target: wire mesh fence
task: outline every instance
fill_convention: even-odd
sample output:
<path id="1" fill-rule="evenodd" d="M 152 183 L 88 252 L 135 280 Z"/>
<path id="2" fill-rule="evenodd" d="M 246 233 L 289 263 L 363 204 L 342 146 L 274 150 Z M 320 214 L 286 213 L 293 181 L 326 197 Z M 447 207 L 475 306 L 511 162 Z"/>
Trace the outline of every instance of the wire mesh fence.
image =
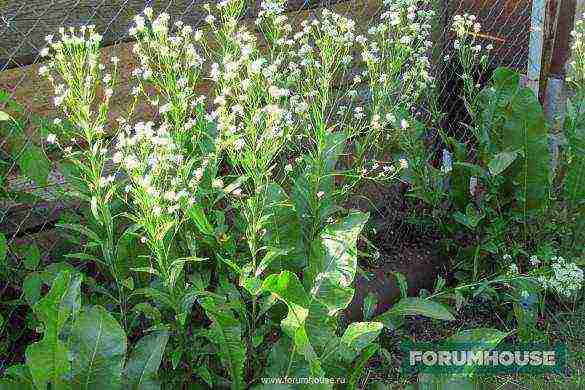
<path id="1" fill-rule="evenodd" d="M 128 31 L 132 18 L 148 5 L 159 11 L 166 11 L 175 19 L 180 19 L 196 27 L 204 21 L 203 0 L 166 0 L 148 1 L 122 0 L 7 0 L 0 5 L 0 108 L 18 112 L 20 125 L 12 134 L 2 133 L 0 140 L 0 192 L 0 231 L 7 233 L 9 240 L 18 240 L 52 227 L 63 211 L 75 211 L 75 205 L 63 197 L 63 178 L 55 167 L 57 161 L 50 161 L 42 141 L 50 127 L 54 108 L 48 87 L 37 74 L 42 60 L 40 53 L 45 44 L 46 35 L 57 33 L 60 27 L 92 24 L 103 34 L 107 52 L 117 54 L 127 65 L 126 69 L 132 69 L 131 48 Z M 445 118 L 441 125 L 463 140 L 470 137 L 458 123 L 464 120 L 463 102 L 459 99 L 458 69 L 448 61 L 453 53 L 453 38 L 450 27 L 454 15 L 467 13 L 476 15 L 483 28 L 479 42 L 483 45 L 494 45 L 489 69 L 493 70 L 498 66 L 509 66 L 525 74 L 528 62 L 532 0 L 433 0 L 428 3 L 437 11 L 437 29 L 432 41 L 437 54 L 434 59 L 434 71 L 439 87 L 439 99 Z M 304 16 L 303 11 L 335 6 L 337 11 L 361 18 L 358 23 L 365 21 L 365 17 L 377 17 L 367 12 L 376 1 L 370 0 L 349 1 L 345 0 L 289 0 L 286 9 L 293 15 Z M 260 0 L 250 2 L 246 17 L 253 19 L 260 9 Z M 122 87 L 129 88 L 130 74 L 122 74 Z M 480 77 L 479 82 L 486 82 L 489 72 Z M 121 100 L 113 106 L 123 107 L 125 102 Z"/>

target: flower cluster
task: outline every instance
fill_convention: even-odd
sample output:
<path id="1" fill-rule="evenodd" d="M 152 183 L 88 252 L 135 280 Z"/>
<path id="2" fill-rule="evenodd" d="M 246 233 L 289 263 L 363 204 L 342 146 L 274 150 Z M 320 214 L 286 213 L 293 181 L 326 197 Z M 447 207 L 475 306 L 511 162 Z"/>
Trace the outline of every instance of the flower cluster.
<path id="1" fill-rule="evenodd" d="M 493 45 L 489 44 L 484 47 L 477 40 L 482 28 L 475 15 L 466 14 L 462 15 L 454 15 L 451 31 L 455 34 L 455 38 L 453 46 L 457 53 L 460 62 L 466 72 L 471 71 L 475 66 L 479 66 L 483 67 L 487 66 L 488 52 L 493 50 Z"/>
<path id="2" fill-rule="evenodd" d="M 41 50 L 41 55 L 50 59 L 47 63 L 39 68 L 39 74 L 47 79 L 53 88 L 55 95 L 53 101 L 55 106 L 61 109 L 77 126 L 72 134 L 66 134 L 67 139 L 62 141 L 74 144 L 85 143 L 91 145 L 104 134 L 104 126 L 107 119 L 107 108 L 113 95 L 113 89 L 117 72 L 118 58 L 111 58 L 112 67 L 111 72 L 107 70 L 105 65 L 100 63 L 99 52 L 102 36 L 96 32 L 94 26 L 82 26 L 78 28 L 60 29 L 58 39 L 53 34 L 46 37 L 47 47 Z M 47 142 L 56 143 L 58 138 L 52 133 Z M 62 120 L 56 119 L 55 124 L 60 125 Z"/>
<path id="3" fill-rule="evenodd" d="M 195 201 L 194 195 L 203 176 L 203 168 L 199 169 L 192 179 L 186 163 L 187 158 L 181 149 L 173 140 L 169 132 L 169 125 L 164 123 L 157 128 L 153 122 L 138 122 L 133 127 L 125 125 L 117 137 L 116 150 L 113 156 L 113 162 L 121 167 L 126 173 L 130 181 L 125 190 L 131 195 L 135 206 L 139 209 L 137 214 L 158 222 L 158 226 L 162 222 L 175 219 L 180 216 L 181 206 L 192 205 Z"/>
<path id="4" fill-rule="evenodd" d="M 60 29 L 58 38 L 51 34 L 45 38 L 48 46 L 41 50 L 41 55 L 47 59 L 47 63 L 39 68 L 39 74 L 47 79 L 54 90 L 54 105 L 61 110 L 70 125 L 66 126 L 61 118 L 54 118 L 54 128 L 59 134 L 48 134 L 47 142 L 60 148 L 78 167 L 90 190 L 99 192 L 113 182 L 114 177 L 110 175 L 104 176 L 104 167 L 108 152 L 105 128 L 109 119 L 108 113 L 117 77 L 119 60 L 116 56 L 110 59 L 110 69 L 100 62 L 100 51 L 102 36 L 96 32 L 94 26 L 82 26 L 78 28 Z"/>
<path id="5" fill-rule="evenodd" d="M 271 0 L 261 2 L 261 9 L 255 22 L 264 35 L 268 42 L 276 48 L 292 43 L 289 36 L 292 31 L 292 26 L 288 23 L 288 19 L 284 13 L 285 0 Z"/>
<path id="6" fill-rule="evenodd" d="M 144 92 L 146 97 L 150 99 L 151 103 L 159 106 L 159 112 L 174 128 L 179 129 L 187 122 L 193 112 L 201 111 L 202 99 L 198 95 L 197 88 L 201 78 L 204 59 L 200 54 L 203 37 L 203 33 L 180 21 L 174 22 L 174 29 L 170 27 L 169 15 L 163 12 L 154 19 L 152 9 L 148 8 L 143 12 L 144 16 L 137 16 L 133 19 L 135 24 L 130 30 L 130 35 L 135 37 L 137 41 L 133 48 L 134 53 L 138 59 L 139 65 L 132 74 L 140 80 L 139 84 L 134 90 L 134 95 Z M 156 98 L 150 98 L 146 93 L 148 84 L 153 86 L 157 93 Z"/>
<path id="7" fill-rule="evenodd" d="M 473 119 L 477 120 L 476 116 L 479 115 L 480 107 L 480 86 L 473 77 L 477 73 L 483 74 L 487 70 L 488 64 L 488 54 L 493 48 L 492 44 L 482 46 L 479 40 L 481 29 L 482 28 L 475 15 L 466 14 L 454 16 L 451 30 L 455 35 L 455 40 L 453 45 L 456 57 L 462 70 L 460 76 L 463 82 L 463 87 L 468 111 Z M 475 135 L 478 137 L 477 130 L 474 128 Z"/>
<path id="8" fill-rule="evenodd" d="M 575 263 L 567 260 L 560 256 L 555 256 L 551 258 L 552 262 L 552 275 L 548 278 L 541 276 L 539 280 L 545 288 L 551 289 L 555 291 L 560 295 L 568 298 L 572 297 L 583 287 L 584 277 L 583 270 Z"/>
<path id="9" fill-rule="evenodd" d="M 385 2 L 386 8 L 381 17 L 381 21 L 376 25 L 369 28 L 367 37 L 361 36 L 357 38 L 362 47 L 361 55 L 366 67 L 364 75 L 369 81 L 374 93 L 381 94 L 379 105 L 399 105 L 407 110 L 412 110 L 418 101 L 418 97 L 428 90 L 433 79 L 430 73 L 430 62 L 428 58 L 432 44 L 430 37 L 432 19 L 435 11 L 424 10 L 426 2 L 417 0 L 407 0 L 399 2 Z"/>

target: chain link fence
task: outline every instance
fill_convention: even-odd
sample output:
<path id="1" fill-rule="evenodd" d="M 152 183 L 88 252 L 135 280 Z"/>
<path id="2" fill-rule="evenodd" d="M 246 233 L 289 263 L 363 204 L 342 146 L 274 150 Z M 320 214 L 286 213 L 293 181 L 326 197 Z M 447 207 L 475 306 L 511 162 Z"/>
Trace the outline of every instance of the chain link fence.
<path id="1" fill-rule="evenodd" d="M 108 50 L 121 54 L 122 60 L 132 63 L 127 32 L 133 16 L 139 13 L 148 5 L 194 26 L 203 23 L 203 0 L 158 0 L 148 1 L 122 0 L 5 0 L 0 6 L 0 109 L 17 113 L 21 128 L 14 130 L 20 134 L 6 134 L 6 122 L 1 123 L 5 128 L 0 137 L 0 193 L 0 231 L 4 233 L 10 242 L 18 242 L 50 229 L 64 211 L 75 213 L 76 205 L 64 200 L 62 188 L 64 181 L 58 172 L 50 169 L 56 163 L 46 160 L 42 139 L 50 125 L 53 107 L 50 98 L 51 92 L 37 74 L 42 59 L 39 54 L 45 43 L 45 35 L 56 33 L 61 26 L 96 25 L 96 30 L 102 32 Z M 528 63 L 532 1 L 528 0 L 432 0 L 438 14 L 438 29 L 433 42 L 440 54 L 434 71 L 439 84 L 441 108 L 445 115 L 443 127 L 460 138 L 469 137 L 459 124 L 465 117 L 457 71 L 444 57 L 452 55 L 453 41 L 450 27 L 454 14 L 476 14 L 482 26 L 481 45 L 493 44 L 494 48 L 489 69 L 493 70 L 498 66 L 509 66 L 525 74 Z M 293 14 L 308 9 L 331 6 L 353 15 L 359 14 L 375 0 L 343 1 L 293 0 L 287 2 L 287 9 Z M 260 8 L 261 0 L 254 0 L 250 6 L 247 17 L 253 18 Z M 486 82 L 490 74 L 480 76 L 480 82 Z M 23 170 L 32 171 L 23 176 Z M 51 243 L 43 249 L 50 250 Z"/>

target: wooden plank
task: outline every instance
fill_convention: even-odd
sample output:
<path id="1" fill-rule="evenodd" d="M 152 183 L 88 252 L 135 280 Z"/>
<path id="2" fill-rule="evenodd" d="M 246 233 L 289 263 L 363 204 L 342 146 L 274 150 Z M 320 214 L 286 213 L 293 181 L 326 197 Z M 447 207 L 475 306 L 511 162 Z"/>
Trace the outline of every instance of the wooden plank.
<path id="1" fill-rule="evenodd" d="M 550 67 L 550 73 L 552 77 L 562 77 L 565 73 L 565 65 L 569 57 L 570 41 L 571 40 L 570 33 L 573 27 L 573 19 L 575 15 L 575 0 L 555 0 L 560 3 L 560 9 L 559 16 L 557 21 L 555 37 L 555 43 L 552 51 Z"/>

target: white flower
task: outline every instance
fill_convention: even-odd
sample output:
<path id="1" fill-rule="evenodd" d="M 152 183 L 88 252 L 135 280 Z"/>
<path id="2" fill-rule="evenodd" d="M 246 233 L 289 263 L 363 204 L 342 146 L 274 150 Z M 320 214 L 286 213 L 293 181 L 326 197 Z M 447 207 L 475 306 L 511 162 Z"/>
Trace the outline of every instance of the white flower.
<path id="1" fill-rule="evenodd" d="M 51 133 L 47 135 L 47 143 L 51 144 L 55 144 L 57 140 L 57 138 L 55 134 Z"/>
<path id="2" fill-rule="evenodd" d="M 212 187 L 218 189 L 223 188 L 224 183 L 223 182 L 221 179 L 217 178 L 212 181 Z"/>
<path id="3" fill-rule="evenodd" d="M 409 164 L 407 160 L 403 158 L 402 157 L 399 161 L 400 166 L 403 170 L 404 169 L 408 168 Z"/>
<path id="4" fill-rule="evenodd" d="M 293 169 L 292 164 L 291 165 L 290 163 L 286 165 L 284 169 L 285 171 L 285 172 L 289 173 L 292 172 Z"/>
<path id="5" fill-rule="evenodd" d="M 316 192 L 318 193 L 316 194 L 319 199 L 322 199 L 324 197 L 325 193 L 322 191 L 318 191 L 320 192 Z"/>
<path id="6" fill-rule="evenodd" d="M 537 266 L 541 263 L 537 256 L 535 255 L 531 255 L 529 259 L 531 265 L 533 266 Z"/>
<path id="7" fill-rule="evenodd" d="M 59 118 L 55 118 L 53 121 L 53 124 L 57 126 L 61 124 L 62 122 L 63 121 Z"/>
<path id="8" fill-rule="evenodd" d="M 170 103 L 166 103 L 159 108 L 159 112 L 160 114 L 164 114 L 170 111 L 171 107 Z"/>
<path id="9" fill-rule="evenodd" d="M 50 48 L 47 47 L 43 48 L 40 52 L 40 56 L 43 57 L 47 57 L 49 54 L 49 49 Z"/>
<path id="10" fill-rule="evenodd" d="M 410 125 L 409 123 L 406 119 L 402 119 L 401 122 L 401 128 L 403 129 L 407 129 Z"/>
<path id="11" fill-rule="evenodd" d="M 242 149 L 245 145 L 245 141 L 242 139 L 236 139 L 238 140 L 234 141 L 234 148 L 238 151 Z"/>
<path id="12" fill-rule="evenodd" d="M 215 17 L 213 15 L 209 14 L 205 19 L 205 22 L 208 24 L 213 24 L 215 20 Z"/>

